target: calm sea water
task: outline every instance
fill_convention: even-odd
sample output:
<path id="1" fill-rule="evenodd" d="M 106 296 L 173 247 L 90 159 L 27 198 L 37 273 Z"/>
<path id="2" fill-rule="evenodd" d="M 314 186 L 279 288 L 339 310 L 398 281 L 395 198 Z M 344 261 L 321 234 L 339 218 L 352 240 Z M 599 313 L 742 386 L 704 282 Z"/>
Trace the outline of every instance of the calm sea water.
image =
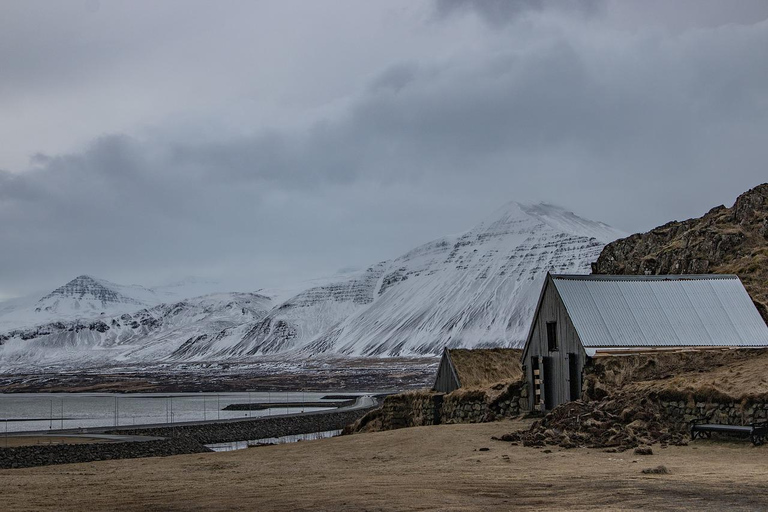
<path id="1" fill-rule="evenodd" d="M 328 393 L 292 392 L 246 392 L 242 393 L 146 393 L 124 394 L 98 393 L 60 393 L 0 394 L 0 435 L 6 428 L 10 432 L 67 429 L 85 427 L 120 426 L 173 423 L 262 416 L 316 411 L 326 409 L 321 407 L 275 407 L 258 411 L 223 411 L 224 406 L 235 403 L 250 403 L 317 402 Z"/>
<path id="2" fill-rule="evenodd" d="M 282 444 L 293 443 L 301 441 L 309 441 L 334 437 L 341 435 L 343 431 L 339 430 L 324 431 L 304 434 L 299 434 L 286 436 L 265 438 L 245 441 L 241 441 L 222 443 L 204 445 L 216 452 L 233 451 L 266 444 Z"/>

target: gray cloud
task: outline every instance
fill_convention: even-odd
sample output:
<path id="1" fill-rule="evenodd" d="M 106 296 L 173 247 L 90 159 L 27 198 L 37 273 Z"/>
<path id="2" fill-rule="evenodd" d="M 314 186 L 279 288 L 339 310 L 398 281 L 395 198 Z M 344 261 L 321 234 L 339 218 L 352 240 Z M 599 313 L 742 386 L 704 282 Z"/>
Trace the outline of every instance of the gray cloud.
<path id="1" fill-rule="evenodd" d="M 531 11 L 536 12 L 548 9 L 588 16 L 596 15 L 603 6 L 603 0 L 584 0 L 573 2 L 565 2 L 554 0 L 435 0 L 435 11 L 438 18 L 443 18 L 458 14 L 475 13 L 485 22 L 491 26 L 496 27 L 504 26 Z"/>
<path id="2" fill-rule="evenodd" d="M 407 1 L 400 10 L 375 11 L 365 27 L 337 26 L 338 42 L 319 57 L 301 45 L 260 57 L 270 71 L 279 69 L 288 57 L 296 60 L 298 82 L 268 73 L 239 69 L 227 75 L 244 81 L 227 102 L 214 101 L 200 91 L 185 99 L 186 79 L 197 74 L 197 55 L 179 62 L 178 81 L 158 82 L 160 88 L 179 91 L 178 105 L 190 104 L 191 114 L 158 100 L 146 101 L 165 113 L 156 122 L 104 131 L 102 123 L 116 107 L 101 102 L 91 141 L 79 149 L 55 152 L 40 148 L 24 171 L 0 171 L 0 247 L 0 293 L 5 295 L 56 284 L 84 271 L 120 282 L 152 283 L 192 274 L 224 280 L 234 288 L 251 289 L 328 272 L 347 265 L 361 266 L 396 255 L 431 238 L 465 229 L 504 202 L 546 200 L 629 231 L 645 230 L 669 220 L 699 215 L 765 179 L 768 72 L 768 24 L 751 11 L 748 22 L 663 31 L 656 28 L 623 30 L 621 7 L 610 3 L 589 18 L 568 16 L 546 4 L 523 2 L 514 9 L 527 9 L 525 19 L 512 15 L 492 31 L 476 20 L 478 6 L 444 2 L 413 11 Z M 133 61 L 130 47 L 109 72 L 131 83 L 125 95 L 120 87 L 71 79 L 76 88 L 120 102 L 145 89 L 118 71 Z M 446 23 L 432 24 L 433 8 L 444 12 Z M 44 125 L 20 117 L 30 130 Z M 103 76 L 104 70 L 85 70 L 87 77 Z M 181 25 L 198 23 L 179 13 Z M 235 91 L 211 83 L 211 91 Z M 40 98 L 57 94 L 53 85 Z M 291 11 L 277 18 L 289 24 Z M 41 64 L 38 77 L 52 69 Z M 24 92 L 11 85 L 13 98 Z M 353 44 L 369 49 L 358 54 Z M 205 11 L 195 3 L 191 12 Z"/>

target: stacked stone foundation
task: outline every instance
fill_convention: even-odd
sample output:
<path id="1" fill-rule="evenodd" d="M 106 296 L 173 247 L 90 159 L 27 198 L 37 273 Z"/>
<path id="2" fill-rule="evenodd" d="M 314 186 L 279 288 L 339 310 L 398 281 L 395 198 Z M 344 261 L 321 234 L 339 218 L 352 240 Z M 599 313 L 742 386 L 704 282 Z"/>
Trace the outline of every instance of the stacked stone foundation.
<path id="1" fill-rule="evenodd" d="M 468 423 L 479 423 L 492 421 L 506 417 L 515 417 L 527 411 L 528 401 L 527 385 L 521 381 L 487 390 L 468 390 L 460 389 L 448 394 L 429 391 L 420 391 L 391 395 L 385 398 L 381 408 L 371 412 L 349 430 L 389 430 L 401 428 L 445 424 Z"/>

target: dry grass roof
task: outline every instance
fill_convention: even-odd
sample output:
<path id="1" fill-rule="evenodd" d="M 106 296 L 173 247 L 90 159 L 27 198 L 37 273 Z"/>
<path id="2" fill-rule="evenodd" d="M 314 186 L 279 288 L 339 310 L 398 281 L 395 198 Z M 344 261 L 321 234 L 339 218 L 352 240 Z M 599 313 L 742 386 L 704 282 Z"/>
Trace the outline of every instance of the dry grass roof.
<path id="1" fill-rule="evenodd" d="M 493 349 L 452 349 L 448 351 L 462 388 L 487 388 L 499 383 L 512 382 L 522 380 L 523 376 L 521 359 L 523 350 L 519 349 L 491 348 Z"/>

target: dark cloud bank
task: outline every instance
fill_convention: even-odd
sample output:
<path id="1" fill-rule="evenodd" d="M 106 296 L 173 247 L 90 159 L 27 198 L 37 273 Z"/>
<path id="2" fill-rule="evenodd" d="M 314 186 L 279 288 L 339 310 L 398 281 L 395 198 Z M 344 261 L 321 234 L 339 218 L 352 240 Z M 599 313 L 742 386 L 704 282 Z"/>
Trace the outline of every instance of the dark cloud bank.
<path id="1" fill-rule="evenodd" d="M 292 123 L 257 123 L 252 130 L 212 131 L 201 116 L 189 122 L 172 116 L 152 126 L 97 137 L 82 149 L 56 155 L 36 154 L 27 169 L 0 172 L 0 296 L 54 284 L 84 271 L 115 280 L 150 283 L 190 274 L 220 278 L 231 287 L 254 288 L 388 258 L 432 237 L 465 229 L 507 200 L 547 200 L 628 231 L 645 230 L 669 220 L 699 215 L 715 204 L 731 202 L 738 193 L 766 179 L 768 107 L 768 26 L 759 10 L 714 24 L 714 13 L 692 28 L 688 22 L 666 26 L 651 19 L 633 27 L 631 8 L 608 2 L 587 2 L 581 9 L 561 9 L 547 2 L 463 2 L 445 0 L 422 14 L 423 31 L 438 39 L 461 33 L 473 42 L 433 58 L 418 52 L 377 63 L 378 69 L 350 92 Z M 213 112 L 205 115 L 224 118 L 232 111 Z M 11 56 L 21 63 L 25 56 L 21 50 Z M 310 89 L 314 77 L 300 75 Z"/>

